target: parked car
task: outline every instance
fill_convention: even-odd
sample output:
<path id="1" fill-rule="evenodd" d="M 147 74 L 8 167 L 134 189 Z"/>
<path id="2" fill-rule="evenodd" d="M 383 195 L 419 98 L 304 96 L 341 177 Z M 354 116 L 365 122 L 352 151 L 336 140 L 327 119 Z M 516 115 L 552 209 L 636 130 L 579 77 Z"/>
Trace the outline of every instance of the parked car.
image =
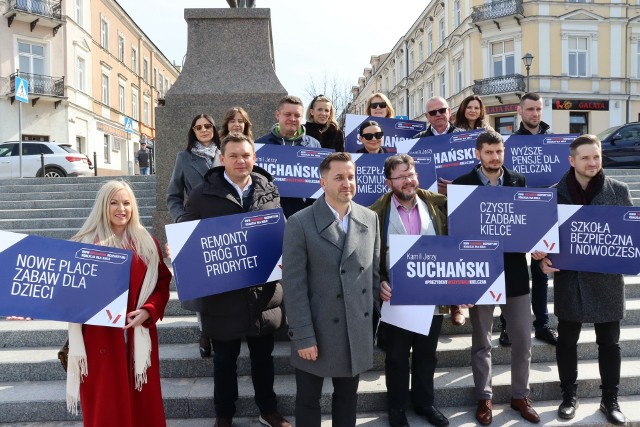
<path id="1" fill-rule="evenodd" d="M 93 168 L 93 164 L 88 155 L 84 154 L 81 153 L 76 150 L 69 144 L 63 144 L 57 144 L 61 147 L 66 151 L 70 153 L 73 153 L 78 154 L 85 157 L 90 170 L 94 169 Z"/>
<path id="2" fill-rule="evenodd" d="M 40 142 L 22 142 L 22 163 L 23 177 L 66 177 L 91 176 L 92 172 L 89 167 L 86 156 L 79 153 L 71 153 L 54 143 Z M 20 177 L 19 141 L 0 142 L 0 178 L 15 178 Z M 45 169 L 42 169 L 41 152 L 44 156 Z"/>
<path id="3" fill-rule="evenodd" d="M 597 135 L 602 144 L 603 158 L 603 167 L 631 167 L 635 168 L 640 167 L 640 122 L 634 122 L 623 125 L 612 127 L 604 131 Z"/>

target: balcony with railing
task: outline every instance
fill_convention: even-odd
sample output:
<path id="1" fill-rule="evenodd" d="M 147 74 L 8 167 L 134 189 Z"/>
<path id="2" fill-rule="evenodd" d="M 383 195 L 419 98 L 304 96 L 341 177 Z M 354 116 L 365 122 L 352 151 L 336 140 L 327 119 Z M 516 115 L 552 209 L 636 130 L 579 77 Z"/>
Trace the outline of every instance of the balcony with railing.
<path id="1" fill-rule="evenodd" d="M 24 73 L 20 72 L 19 77 L 28 81 L 28 86 L 29 98 L 33 105 L 41 98 L 53 98 L 57 101 L 64 97 L 64 77 L 55 77 L 43 75 Z M 8 90 L 5 94 L 13 99 L 15 96 L 15 78 L 19 74 L 15 73 L 9 76 L 9 85 Z"/>
<path id="2" fill-rule="evenodd" d="M 505 93 L 525 92 L 525 77 L 519 74 L 508 75 L 478 80 L 474 80 L 473 91 L 474 95 L 489 95 Z"/>
<path id="3" fill-rule="evenodd" d="M 524 13 L 523 0 L 501 0 L 473 7 L 471 15 L 472 23 L 498 19 L 498 18 L 514 16 L 518 15 L 523 16 Z"/>
<path id="4" fill-rule="evenodd" d="M 9 28 L 15 20 L 29 23 L 32 32 L 37 25 L 53 28 L 53 34 L 55 35 L 64 22 L 62 11 L 62 0 L 9 0 L 7 9 L 4 15 L 8 21 Z"/>

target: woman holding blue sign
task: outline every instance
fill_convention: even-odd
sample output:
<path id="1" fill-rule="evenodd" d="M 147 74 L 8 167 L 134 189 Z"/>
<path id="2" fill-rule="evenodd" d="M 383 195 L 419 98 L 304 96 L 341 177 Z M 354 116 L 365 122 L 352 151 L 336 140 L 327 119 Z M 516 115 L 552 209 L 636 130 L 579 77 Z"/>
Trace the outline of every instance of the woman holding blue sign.
<path id="1" fill-rule="evenodd" d="M 382 139 L 384 134 L 379 124 L 376 121 L 368 120 L 362 123 L 359 128 L 359 140 L 363 145 L 363 147 L 357 150 L 356 153 L 377 154 L 387 153 L 387 150 L 382 145 Z"/>
<path id="2" fill-rule="evenodd" d="M 92 211 L 78 233 L 73 237 L 74 241 L 132 250 L 133 254 L 124 332 L 120 328 L 69 323 L 69 355 L 67 375 L 67 408 L 77 414 L 77 404 L 80 399 L 85 426 L 166 426 L 161 390 L 157 332 L 155 324 L 162 317 L 169 298 L 169 285 L 171 274 L 164 262 L 159 245 L 140 222 L 136 199 L 129 185 L 122 181 L 109 181 L 102 186 L 97 195 Z"/>

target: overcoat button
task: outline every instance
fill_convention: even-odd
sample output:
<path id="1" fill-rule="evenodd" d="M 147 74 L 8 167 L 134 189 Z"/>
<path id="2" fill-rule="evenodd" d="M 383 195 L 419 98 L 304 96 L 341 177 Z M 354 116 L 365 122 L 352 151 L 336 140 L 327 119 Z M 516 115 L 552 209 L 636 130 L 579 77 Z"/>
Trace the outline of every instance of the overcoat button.
<path id="1" fill-rule="evenodd" d="M 364 316 L 367 317 L 369 317 L 369 313 L 367 312 L 365 312 Z"/>
<path id="2" fill-rule="evenodd" d="M 339 319 L 337 318 L 335 318 L 333 319 L 334 323 L 339 323 Z"/>
<path id="3" fill-rule="evenodd" d="M 103 348 L 104 349 L 100 349 L 100 353 L 101 355 L 105 355 L 107 352 L 107 350 Z"/>
<path id="4" fill-rule="evenodd" d="M 366 292 L 366 288 L 362 290 L 362 293 L 365 294 Z"/>
<path id="5" fill-rule="evenodd" d="M 289 337 L 293 337 L 294 333 L 291 331 L 288 332 Z"/>
<path id="6" fill-rule="evenodd" d="M 347 272 L 344 270 L 345 269 L 341 270 L 341 274 L 345 274 Z"/>
<path id="7" fill-rule="evenodd" d="M 360 271 L 364 271 L 364 267 L 360 267 Z"/>
<path id="8" fill-rule="evenodd" d="M 338 296 L 337 297 L 338 299 L 342 297 L 342 294 L 340 293 L 336 295 Z"/>

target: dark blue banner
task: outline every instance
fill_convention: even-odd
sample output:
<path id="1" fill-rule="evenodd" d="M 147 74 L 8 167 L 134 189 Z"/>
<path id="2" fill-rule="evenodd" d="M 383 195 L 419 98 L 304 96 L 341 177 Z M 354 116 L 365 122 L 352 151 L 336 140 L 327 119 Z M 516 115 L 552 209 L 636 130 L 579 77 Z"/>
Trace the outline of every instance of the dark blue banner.
<path id="1" fill-rule="evenodd" d="M 501 240 L 482 237 L 472 237 L 401 235 L 389 235 L 390 278 L 393 290 L 390 304 L 395 305 L 446 305 L 469 304 L 505 304 L 506 298 L 504 272 L 504 255 Z"/>
<path id="2" fill-rule="evenodd" d="M 387 158 L 393 155 L 389 153 L 383 154 L 361 154 L 355 153 L 351 155 L 356 165 L 356 180 L 357 186 L 356 195 L 354 201 L 364 206 L 370 206 L 381 196 L 391 190 L 386 185 L 384 173 L 384 163 Z M 414 156 L 415 168 L 417 174 L 420 182 L 420 188 L 427 189 L 437 193 L 437 184 L 434 165 L 431 156 L 424 156 Z"/>
<path id="3" fill-rule="evenodd" d="M 274 178 L 274 183 L 282 197 L 318 198 L 322 193 L 320 185 L 319 165 L 326 156 L 335 150 L 330 149 L 284 146 L 265 144 L 256 144 L 256 164 L 269 172 Z"/>
<path id="4" fill-rule="evenodd" d="M 564 205 L 560 204 L 558 208 L 558 218 L 560 225 L 560 253 L 548 255 L 554 267 L 563 270 L 640 275 L 640 207 Z"/>
<path id="5" fill-rule="evenodd" d="M 516 187 L 486 186 L 448 185 L 448 216 L 449 234 L 457 236 L 476 235 L 501 238 L 504 244 L 504 252 L 530 252 L 538 250 L 550 253 L 558 253 L 559 247 L 556 188 L 536 189 Z"/>
<path id="6" fill-rule="evenodd" d="M 568 159 L 569 155 L 569 146 L 577 135 L 552 135 L 511 135 L 505 142 L 505 167 L 516 171 L 525 175 L 528 187 L 548 187 L 557 184 L 570 167 Z"/>
<path id="7" fill-rule="evenodd" d="M 0 315 L 9 315 L 114 327 L 124 327 L 125 323 L 132 255 L 131 251 L 68 241 L 0 231 Z"/>
<path id="8" fill-rule="evenodd" d="M 172 261 L 179 299 L 183 301 L 248 287 L 280 279 L 282 247 L 285 223 L 285 218 L 281 209 L 272 209 L 166 225 L 165 228 L 172 257 Z"/>
<path id="9" fill-rule="evenodd" d="M 478 163 L 475 154 L 476 141 L 477 137 L 483 130 L 472 130 L 474 131 L 459 132 L 442 135 L 402 141 L 397 143 L 398 152 L 407 153 L 413 156 L 418 155 L 432 155 L 434 160 L 437 177 L 448 180 L 452 180 L 470 171 L 474 165 Z"/>
<path id="10" fill-rule="evenodd" d="M 347 114 L 345 120 L 345 126 L 344 130 L 345 136 L 345 151 L 353 153 L 362 148 L 363 146 L 358 139 L 360 126 L 364 121 L 371 120 L 376 121 L 380 126 L 384 134 L 382 146 L 391 153 L 396 153 L 397 142 L 412 138 L 418 133 L 426 129 L 426 122 L 419 121 L 405 120 L 394 118 L 383 118 L 370 116 Z"/>

